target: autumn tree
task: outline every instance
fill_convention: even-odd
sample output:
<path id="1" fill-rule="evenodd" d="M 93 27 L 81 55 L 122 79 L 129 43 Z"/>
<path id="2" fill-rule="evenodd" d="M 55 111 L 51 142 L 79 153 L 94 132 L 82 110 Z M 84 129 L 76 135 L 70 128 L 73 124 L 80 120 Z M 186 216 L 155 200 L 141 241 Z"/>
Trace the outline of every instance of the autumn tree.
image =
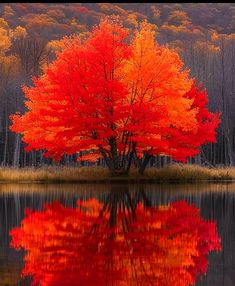
<path id="1" fill-rule="evenodd" d="M 77 208 L 67 208 L 56 202 L 46 205 L 44 211 L 27 211 L 26 216 L 23 220 L 21 226 L 11 230 L 12 241 L 11 245 L 17 249 L 24 248 L 26 252 L 23 276 L 32 275 L 35 284 L 39 283 L 41 286 L 68 285 L 102 285 L 129 286 L 140 285 L 145 286 L 149 285 L 182 286 L 195 285 L 196 278 L 207 272 L 208 261 L 207 254 L 213 250 L 220 251 L 220 239 L 217 234 L 215 222 L 204 221 L 200 216 L 200 210 L 182 201 L 163 206 L 152 206 L 144 207 L 144 203 L 134 197 L 128 192 L 119 190 L 119 192 L 111 192 L 106 201 L 101 203 L 95 199 L 77 202 Z"/>
<path id="2" fill-rule="evenodd" d="M 142 174 L 151 156 L 166 155 L 181 161 L 186 161 L 189 156 L 193 156 L 197 154 L 201 145 L 208 142 L 216 140 L 215 131 L 219 121 L 219 115 L 210 113 L 206 108 L 207 102 L 206 92 L 201 90 L 189 76 L 189 70 L 183 69 L 183 63 L 176 52 L 156 43 L 153 26 L 145 22 L 141 23 L 132 35 L 117 19 L 104 18 L 98 26 L 94 27 L 92 32 L 86 40 L 82 41 L 79 36 L 64 40 L 64 48 L 57 53 L 57 57 L 39 78 L 34 78 L 34 87 L 24 87 L 28 111 L 23 115 L 16 114 L 12 116 L 13 123 L 11 130 L 22 134 L 24 142 L 28 144 L 27 150 L 40 149 L 45 150 L 45 155 L 58 160 L 65 154 L 73 154 L 82 151 L 87 153 L 77 159 L 94 161 L 103 157 L 109 169 L 114 173 L 127 173 L 134 161 Z"/>

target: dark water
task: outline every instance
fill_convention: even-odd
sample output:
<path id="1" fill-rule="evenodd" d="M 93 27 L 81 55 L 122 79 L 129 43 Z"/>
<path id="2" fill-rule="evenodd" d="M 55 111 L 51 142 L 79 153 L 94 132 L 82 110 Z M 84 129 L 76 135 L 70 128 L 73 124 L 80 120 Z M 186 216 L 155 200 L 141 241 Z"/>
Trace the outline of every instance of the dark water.
<path id="1" fill-rule="evenodd" d="M 29 208 L 34 211 L 43 211 L 45 215 L 44 203 L 51 205 L 54 201 L 59 201 L 64 209 L 55 205 L 52 211 L 53 215 L 50 222 L 54 231 L 52 236 L 49 229 L 45 235 L 46 242 L 55 241 L 63 244 L 49 250 L 44 247 L 45 242 L 35 234 L 37 230 L 32 221 L 27 235 L 22 233 L 19 237 L 32 253 L 40 248 L 42 261 L 38 258 L 34 271 L 38 272 L 37 265 L 42 265 L 50 275 L 54 275 L 52 281 L 42 282 L 42 286 L 48 285 L 115 285 L 189 285 L 186 281 L 180 284 L 167 282 L 174 272 L 177 278 L 176 267 L 171 271 L 170 265 L 165 265 L 162 271 L 166 280 L 162 282 L 155 277 L 152 281 L 148 271 L 135 281 L 124 283 L 127 276 L 119 277 L 124 273 L 108 274 L 109 268 L 103 269 L 98 267 L 106 265 L 100 260 L 96 264 L 96 271 L 89 265 L 93 273 L 84 272 L 87 280 L 73 281 L 71 277 L 78 279 L 78 272 L 75 260 L 80 261 L 85 261 L 74 252 L 79 242 L 80 251 L 78 251 L 81 256 L 85 249 L 90 260 L 95 259 L 92 255 L 92 251 L 87 244 L 91 243 L 90 237 L 85 241 L 70 228 L 71 235 L 57 237 L 57 230 L 61 232 L 62 226 L 70 214 L 76 222 L 77 213 L 72 209 L 77 207 L 77 200 L 85 202 L 92 198 L 103 204 L 97 212 L 97 217 L 105 207 L 109 214 L 107 218 L 103 217 L 105 223 L 105 230 L 110 229 L 118 224 L 118 216 L 121 212 L 126 214 L 121 220 L 123 229 L 127 229 L 126 234 L 132 228 L 134 234 L 138 235 L 132 242 L 138 241 L 140 245 L 136 246 L 139 256 L 146 254 L 145 261 L 152 253 L 152 249 L 147 243 L 147 233 L 135 231 L 135 222 L 141 220 L 149 210 L 156 214 L 156 218 L 152 215 L 146 218 L 146 222 L 142 222 L 142 230 L 145 224 L 152 223 L 163 213 L 159 211 L 159 206 L 168 206 L 175 202 L 183 201 L 186 205 L 180 205 L 174 217 L 171 215 L 168 221 L 167 231 L 171 231 L 181 220 L 180 229 L 177 234 L 181 238 L 185 233 L 189 236 L 191 221 L 183 211 L 186 207 L 194 206 L 194 210 L 199 209 L 200 220 L 204 223 L 214 222 L 218 236 L 221 240 L 222 251 L 208 251 L 208 267 L 205 275 L 197 275 L 196 285 L 215 286 L 235 286 L 235 184 L 228 184 L 218 185 L 214 184 L 206 185 L 159 185 L 155 184 L 137 185 L 68 185 L 31 185 L 23 184 L 9 185 L 1 184 L 0 189 L 0 285 L 31 285 L 33 276 L 24 278 L 20 275 L 24 267 L 24 258 L 26 254 L 24 249 L 17 250 L 10 246 L 12 238 L 9 232 L 20 226 L 25 216 L 25 209 Z M 170 256 L 172 244 L 168 244 L 165 250 L 163 244 L 159 250 L 166 262 L 170 260 Z M 69 246 L 70 255 L 73 260 L 66 258 L 66 262 L 60 262 L 62 255 L 58 256 L 58 251 Z M 73 261 L 68 270 L 54 269 L 55 260 L 60 266 Z M 48 217 L 38 217 L 39 225 L 47 225 Z M 101 255 L 109 255 L 114 244 L 108 244 L 108 250 Z M 122 255 L 124 255 L 124 249 L 120 248 L 118 262 L 122 261 Z M 187 252 L 181 243 L 178 250 L 180 256 L 182 251 Z M 95 218 L 86 216 L 87 225 L 93 224 L 88 221 Z M 33 254 L 30 259 L 30 263 L 35 262 Z M 66 275 L 72 275 L 66 283 Z M 100 222 L 99 228 L 104 227 L 104 223 Z M 186 227 L 181 225 L 184 218 Z M 162 232 L 157 232 L 156 236 L 160 236 Z M 50 251 L 50 258 L 45 259 Z M 201 234 L 204 241 L 208 239 Z M 139 214 L 137 211 L 139 203 L 140 207 Z M 109 239 L 114 237 L 112 232 Z M 97 231 L 97 240 L 100 233 Z M 129 260 L 126 256 L 123 261 Z M 75 272 L 71 272 L 74 266 Z M 107 258 L 102 256 L 103 261 Z M 137 266 L 136 272 L 140 271 Z M 66 256 L 66 251 L 62 254 Z M 142 279 L 145 274 L 146 278 Z"/>

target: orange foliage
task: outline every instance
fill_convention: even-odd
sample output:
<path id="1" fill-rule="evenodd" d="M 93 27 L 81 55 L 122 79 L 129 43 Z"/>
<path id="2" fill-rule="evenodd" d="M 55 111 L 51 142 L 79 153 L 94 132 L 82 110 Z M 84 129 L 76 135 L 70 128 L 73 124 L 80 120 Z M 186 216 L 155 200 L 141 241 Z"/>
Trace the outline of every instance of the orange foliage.
<path id="1" fill-rule="evenodd" d="M 21 20 L 26 23 L 26 28 L 29 29 L 33 29 L 37 30 L 43 28 L 51 28 L 56 25 L 58 24 L 56 20 L 49 15 L 45 14 L 30 14 L 29 16 L 23 17 L 22 16 Z"/>
<path id="2" fill-rule="evenodd" d="M 123 164 L 132 158 L 134 154 L 141 159 L 145 154 L 153 155 L 165 154 L 179 160 L 184 161 L 190 156 L 197 154 L 201 144 L 215 140 L 215 130 L 218 124 L 218 115 L 204 112 L 200 113 L 200 110 L 206 110 L 207 101 L 198 102 L 198 93 L 200 93 L 193 80 L 189 78 L 189 71 L 183 69 L 183 63 L 177 53 L 155 42 L 155 35 L 151 25 L 144 22 L 137 28 L 133 36 L 116 20 L 105 18 L 92 32 L 85 41 L 78 37 L 73 37 L 63 42 L 64 49 L 57 54 L 57 59 L 48 67 L 40 78 L 34 80 L 34 87 L 25 87 L 24 91 L 27 99 L 26 104 L 28 111 L 22 116 L 17 114 L 12 116 L 13 124 L 11 130 L 22 133 L 24 142 L 28 144 L 27 150 L 42 148 L 46 151 L 45 155 L 59 160 L 64 153 L 71 154 L 84 150 L 98 152 L 104 157 L 110 169 L 126 168 Z M 210 132 L 198 136 L 198 131 L 206 120 Z M 184 143 L 181 139 L 187 137 L 189 144 Z"/>
<path id="3" fill-rule="evenodd" d="M 6 18 L 13 17 L 14 15 L 14 11 L 11 6 L 5 5 L 4 8 L 4 12 L 3 17 Z"/>

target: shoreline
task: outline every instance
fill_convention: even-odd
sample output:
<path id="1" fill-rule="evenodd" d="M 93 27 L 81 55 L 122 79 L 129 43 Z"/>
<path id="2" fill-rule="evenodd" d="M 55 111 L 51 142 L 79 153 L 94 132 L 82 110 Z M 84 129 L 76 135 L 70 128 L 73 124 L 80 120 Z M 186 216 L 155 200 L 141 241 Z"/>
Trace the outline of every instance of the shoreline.
<path id="1" fill-rule="evenodd" d="M 184 180 L 186 181 L 180 180 L 176 181 L 172 180 L 168 180 L 161 181 L 152 179 L 152 180 L 148 179 L 136 180 L 131 180 L 89 180 L 77 180 L 72 181 L 60 180 L 52 180 L 48 181 L 42 180 L 33 180 L 29 181 L 25 180 L 25 181 L 21 180 L 17 181 L 17 180 L 12 181 L 8 180 L 2 180 L 0 181 L 0 185 L 7 184 L 43 184 L 47 185 L 52 184 L 59 184 L 63 185 L 72 184 L 79 184 L 83 185 L 90 184 L 139 184 L 170 184 L 230 184 L 235 183 L 235 180 Z"/>
<path id="2" fill-rule="evenodd" d="M 210 168 L 198 165 L 180 164 L 173 164 L 162 168 L 158 168 L 154 167 L 146 169 L 144 175 L 139 175 L 137 169 L 132 168 L 127 176 L 112 176 L 108 169 L 103 167 L 78 167 L 56 166 L 33 167 L 21 168 L 4 167 L 0 168 L 0 184 L 18 183 L 19 184 L 25 183 L 46 184 L 125 184 L 180 184 L 223 183 L 231 183 L 235 182 L 235 167 L 219 168 Z"/>

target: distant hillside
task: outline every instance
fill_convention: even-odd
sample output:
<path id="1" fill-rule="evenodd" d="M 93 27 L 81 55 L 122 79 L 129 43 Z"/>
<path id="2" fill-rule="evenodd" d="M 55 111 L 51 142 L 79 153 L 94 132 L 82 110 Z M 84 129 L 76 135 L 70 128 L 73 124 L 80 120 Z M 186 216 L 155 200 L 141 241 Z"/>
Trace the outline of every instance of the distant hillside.
<path id="1" fill-rule="evenodd" d="M 219 33 L 223 33 L 230 34 L 235 32 L 235 4 L 229 3 L 183 3 L 179 4 L 175 3 L 117 3 L 66 3 L 62 4 L 44 3 L 0 3 L 0 16 L 6 20 L 12 29 L 19 25 L 26 28 L 29 32 L 39 34 L 48 39 L 57 39 L 64 35 L 68 35 L 77 32 L 83 32 L 89 30 L 93 24 L 97 24 L 102 16 L 111 14 L 118 15 L 123 19 L 125 25 L 129 27 L 135 26 L 138 21 L 146 19 L 152 23 L 157 25 L 159 31 L 168 37 L 185 36 L 190 33 L 192 37 L 206 37 L 209 30 L 214 30 Z"/>

